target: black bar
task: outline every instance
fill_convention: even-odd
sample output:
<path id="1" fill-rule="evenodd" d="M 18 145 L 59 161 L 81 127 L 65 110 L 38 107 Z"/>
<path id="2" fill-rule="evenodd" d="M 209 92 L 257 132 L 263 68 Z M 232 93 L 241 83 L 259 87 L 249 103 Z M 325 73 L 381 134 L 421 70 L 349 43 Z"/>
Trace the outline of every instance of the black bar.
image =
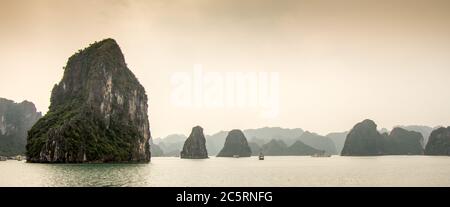
<path id="1" fill-rule="evenodd" d="M 294 188 L 274 187 L 250 188 L 231 187 L 229 188 L 217 187 L 205 188 L 126 188 L 65 188 L 0 188 L 0 202 L 8 200 L 17 203 L 28 203 L 33 204 L 37 203 L 48 206 L 66 206 L 60 203 L 83 206 L 89 204 L 89 206 L 96 205 L 104 206 L 107 202 L 115 205 L 136 206 L 174 206 L 178 207 L 191 206 L 256 206 L 260 207 L 283 206 L 334 206 L 338 205 L 363 207 L 368 206 L 404 205 L 447 206 L 450 193 L 449 188 Z M 187 199 L 189 195 L 197 196 L 195 201 Z M 207 201 L 199 195 L 210 195 Z M 181 194 L 184 200 L 180 200 Z"/>

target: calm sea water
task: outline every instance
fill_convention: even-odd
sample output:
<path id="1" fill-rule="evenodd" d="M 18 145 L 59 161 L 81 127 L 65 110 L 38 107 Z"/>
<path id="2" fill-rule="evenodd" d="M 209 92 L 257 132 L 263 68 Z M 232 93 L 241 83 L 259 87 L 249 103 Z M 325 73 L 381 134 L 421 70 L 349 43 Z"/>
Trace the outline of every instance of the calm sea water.
<path id="1" fill-rule="evenodd" d="M 204 160 L 187 160 L 176 158 L 152 158 L 151 164 L 33 164 L 16 161 L 6 161 L 0 162 L 0 186 L 183 186 L 320 186 L 450 186 L 450 157 L 406 156 L 356 157 L 346 157 L 334 156 L 330 158 L 296 157 L 266 157 L 265 161 L 258 161 L 257 157 L 245 158 L 212 158 Z"/>

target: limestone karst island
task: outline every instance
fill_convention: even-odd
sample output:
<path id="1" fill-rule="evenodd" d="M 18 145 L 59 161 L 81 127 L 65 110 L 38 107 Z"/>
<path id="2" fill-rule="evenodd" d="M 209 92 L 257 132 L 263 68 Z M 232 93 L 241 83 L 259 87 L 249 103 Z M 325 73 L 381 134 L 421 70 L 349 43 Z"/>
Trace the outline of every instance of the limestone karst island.
<path id="1" fill-rule="evenodd" d="M 64 69 L 64 75 L 59 83 L 54 85 L 51 94 L 49 111 L 29 130 L 26 148 L 27 161 L 31 162 L 52 163 L 93 163 L 116 162 L 149 162 L 151 156 L 149 144 L 150 134 L 148 115 L 147 96 L 144 88 L 127 66 L 119 45 L 112 39 L 106 39 L 95 43 L 71 56 Z"/>
<path id="2" fill-rule="evenodd" d="M 301 206 L 308 200 L 315 205 L 364 204 L 352 201 L 358 198 L 378 207 L 385 207 L 396 197 L 404 207 L 408 201 L 427 207 L 439 207 L 431 201 L 447 203 L 450 192 L 440 192 L 441 187 L 450 187 L 450 0 L 69 0 L 0 0 L 0 203 L 7 207 L 6 203 L 18 204 L 25 200 L 35 204 L 84 206 L 95 205 L 91 197 L 103 206 L 109 201 L 117 205 L 135 206 L 143 202 L 149 206 L 177 207 L 238 206 L 242 207 Z M 421 190 L 406 191 L 404 197 L 396 190 L 389 187 L 433 187 L 429 200 Z M 34 187 L 88 187 L 87 190 L 70 189 L 41 191 Z M 26 193 L 8 187 L 33 187 Z M 334 187 L 358 187 L 354 190 L 339 190 Z M 374 191 L 359 188 L 383 187 Z M 296 187 L 313 187 L 310 192 Z M 315 187 L 332 187 L 321 192 Z M 127 187 L 115 191 L 109 187 Z M 130 198 L 124 196 L 130 190 Z"/>
<path id="3" fill-rule="evenodd" d="M 350 174 L 360 180 L 359 186 L 375 185 L 372 174 L 383 174 L 389 171 L 385 184 L 405 185 L 404 180 L 438 186 L 448 177 L 445 172 L 450 154 L 450 127 L 434 127 L 415 125 L 395 126 L 390 130 L 378 127 L 374 120 L 367 119 L 340 131 L 322 135 L 298 128 L 265 127 L 253 129 L 235 129 L 213 133 L 206 127 L 198 126 L 186 120 L 188 126 L 193 125 L 188 137 L 180 133 L 152 139 L 150 130 L 147 92 L 127 65 L 123 54 L 117 42 L 112 39 L 104 39 L 80 50 L 69 58 L 63 72 L 63 77 L 51 90 L 49 110 L 42 116 L 33 102 L 25 100 L 19 103 L 0 97 L 0 168 L 12 169 L 14 173 L 23 172 L 24 167 L 39 173 L 43 169 L 50 169 L 47 174 L 39 174 L 60 186 L 71 186 L 78 182 L 77 177 L 83 178 L 82 185 L 105 186 L 127 185 L 148 186 L 183 185 L 217 186 L 242 184 L 251 186 L 271 180 L 277 174 L 283 174 L 271 186 L 329 185 L 352 184 L 341 180 Z M 395 172 L 419 170 L 414 179 L 400 179 Z M 212 178 L 184 180 L 209 173 L 223 175 L 220 179 Z M 61 167 L 64 175 L 58 175 L 63 181 L 53 181 L 53 173 L 58 174 Z M 126 165 L 130 163 L 149 163 L 152 157 L 156 158 L 148 165 Z M 257 175 L 249 174 L 250 171 L 258 171 Z M 107 179 L 97 179 L 105 174 Z M 66 165 L 54 165 L 57 163 L 69 163 Z"/>
<path id="4" fill-rule="evenodd" d="M 181 152 L 180 157 L 186 159 L 204 159 L 208 158 L 208 153 L 206 147 L 206 141 L 205 137 L 203 133 L 203 128 L 199 126 L 197 126 L 193 128 L 191 133 L 184 143 L 183 148 Z"/>
<path id="5" fill-rule="evenodd" d="M 261 155 L 274 156 L 329 156 L 333 155 L 352 156 L 413 155 L 450 155 L 450 128 L 439 127 L 435 128 L 414 126 L 394 127 L 390 132 L 379 130 L 374 121 L 368 119 L 358 123 L 348 132 L 334 133 L 324 136 L 299 129 L 265 128 L 246 130 L 235 129 L 228 132 L 224 131 L 211 135 L 205 135 L 201 126 L 194 126 L 188 138 L 181 135 L 173 135 L 152 142 L 148 117 L 148 99 L 145 89 L 127 66 L 124 56 L 117 42 L 111 38 L 94 43 L 72 55 L 67 61 L 61 81 L 53 86 L 51 93 L 49 111 L 42 117 L 32 102 L 26 101 L 19 103 L 2 98 L 0 100 L 0 152 L 2 156 L 26 155 L 26 161 L 35 163 L 149 163 L 152 150 L 156 156 L 173 156 L 185 159 L 205 159 L 212 155 L 218 157 L 248 157 Z"/>

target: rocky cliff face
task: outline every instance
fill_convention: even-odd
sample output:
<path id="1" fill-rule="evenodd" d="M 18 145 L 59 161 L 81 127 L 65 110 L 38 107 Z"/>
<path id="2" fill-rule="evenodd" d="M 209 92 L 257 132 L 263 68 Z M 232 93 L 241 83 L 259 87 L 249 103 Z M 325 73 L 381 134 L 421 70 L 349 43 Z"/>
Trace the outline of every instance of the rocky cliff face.
<path id="1" fill-rule="evenodd" d="M 430 136 L 427 144 L 425 150 L 425 154 L 428 155 L 445 155 L 450 156 L 450 127 L 445 128 L 441 127 L 433 131 Z"/>
<path id="2" fill-rule="evenodd" d="M 384 155 L 384 136 L 380 134 L 377 130 L 377 125 L 371 120 L 364 120 L 363 122 L 356 124 L 347 136 L 343 149 L 341 153 L 342 156 L 363 156 L 380 155 Z"/>
<path id="3" fill-rule="evenodd" d="M 422 144 L 423 142 L 423 137 L 421 133 L 412 131 L 409 131 L 399 127 L 394 128 L 389 134 L 386 132 L 381 134 L 377 130 L 377 126 L 372 120 L 366 120 L 360 123 L 359 123 L 351 130 L 347 136 L 344 147 L 341 153 L 344 156 L 363 156 L 386 155 L 423 155 L 423 149 Z"/>
<path id="4" fill-rule="evenodd" d="M 35 106 L 32 102 L 24 101 L 20 103 L 16 103 L 8 99 L 0 98 L 0 155 L 11 156 L 21 154 L 25 154 L 25 149 L 27 136 L 27 132 L 33 125 L 37 120 L 41 118 L 41 113 L 37 111 Z"/>
<path id="5" fill-rule="evenodd" d="M 423 141 L 422 146 L 425 147 L 428 141 L 428 139 L 431 133 L 435 128 L 427 126 L 415 125 L 408 125 L 406 126 L 399 126 L 397 127 L 402 128 L 409 131 L 412 131 L 421 133 L 423 137 Z"/>
<path id="6" fill-rule="evenodd" d="M 390 134 L 386 137 L 385 150 L 385 154 L 392 155 L 422 155 L 424 152 L 422 145 L 424 139 L 421 133 L 412 131 L 409 131 L 402 128 L 397 127 L 392 130 Z"/>
<path id="7" fill-rule="evenodd" d="M 114 39 L 107 39 L 93 44 L 70 57 L 64 71 L 64 75 L 61 81 L 52 89 L 51 102 L 48 113 L 33 126 L 28 135 L 27 154 L 29 162 L 71 163 L 90 162 L 150 162 L 150 148 L 149 144 L 150 134 L 147 112 L 147 96 L 144 88 L 127 66 L 120 48 Z"/>
<path id="8" fill-rule="evenodd" d="M 228 134 L 226 138 L 224 146 L 217 156 L 218 157 L 233 157 L 234 155 L 238 155 L 241 157 L 250 157 L 252 153 L 246 138 L 242 131 L 240 130 L 233 130 L 228 133 Z"/>
<path id="9" fill-rule="evenodd" d="M 203 159 L 208 158 L 208 153 L 205 145 L 206 141 L 205 137 L 203 133 L 203 128 L 199 127 L 201 126 L 197 126 L 192 129 L 192 131 L 190 135 L 187 139 L 184 144 L 183 149 L 180 154 L 181 159 Z"/>

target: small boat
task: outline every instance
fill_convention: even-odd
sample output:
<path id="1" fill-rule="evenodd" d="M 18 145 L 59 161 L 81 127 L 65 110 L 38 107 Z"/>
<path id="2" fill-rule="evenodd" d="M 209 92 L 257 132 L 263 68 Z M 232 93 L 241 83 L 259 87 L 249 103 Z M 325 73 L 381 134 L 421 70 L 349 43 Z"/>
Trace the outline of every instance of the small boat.
<path id="1" fill-rule="evenodd" d="M 330 157 L 332 156 L 324 151 L 321 151 L 323 152 L 313 154 L 313 155 L 310 156 L 312 157 Z"/>
<path id="2" fill-rule="evenodd" d="M 239 158 L 241 156 L 237 155 L 233 155 L 233 158 Z"/>
<path id="3" fill-rule="evenodd" d="M 17 161 L 22 161 L 22 156 L 18 155 L 16 158 Z"/>
<path id="4" fill-rule="evenodd" d="M 264 160 L 264 156 L 262 152 L 259 154 L 259 160 Z"/>
<path id="5" fill-rule="evenodd" d="M 0 156 L 0 161 L 7 161 L 7 157 Z"/>

